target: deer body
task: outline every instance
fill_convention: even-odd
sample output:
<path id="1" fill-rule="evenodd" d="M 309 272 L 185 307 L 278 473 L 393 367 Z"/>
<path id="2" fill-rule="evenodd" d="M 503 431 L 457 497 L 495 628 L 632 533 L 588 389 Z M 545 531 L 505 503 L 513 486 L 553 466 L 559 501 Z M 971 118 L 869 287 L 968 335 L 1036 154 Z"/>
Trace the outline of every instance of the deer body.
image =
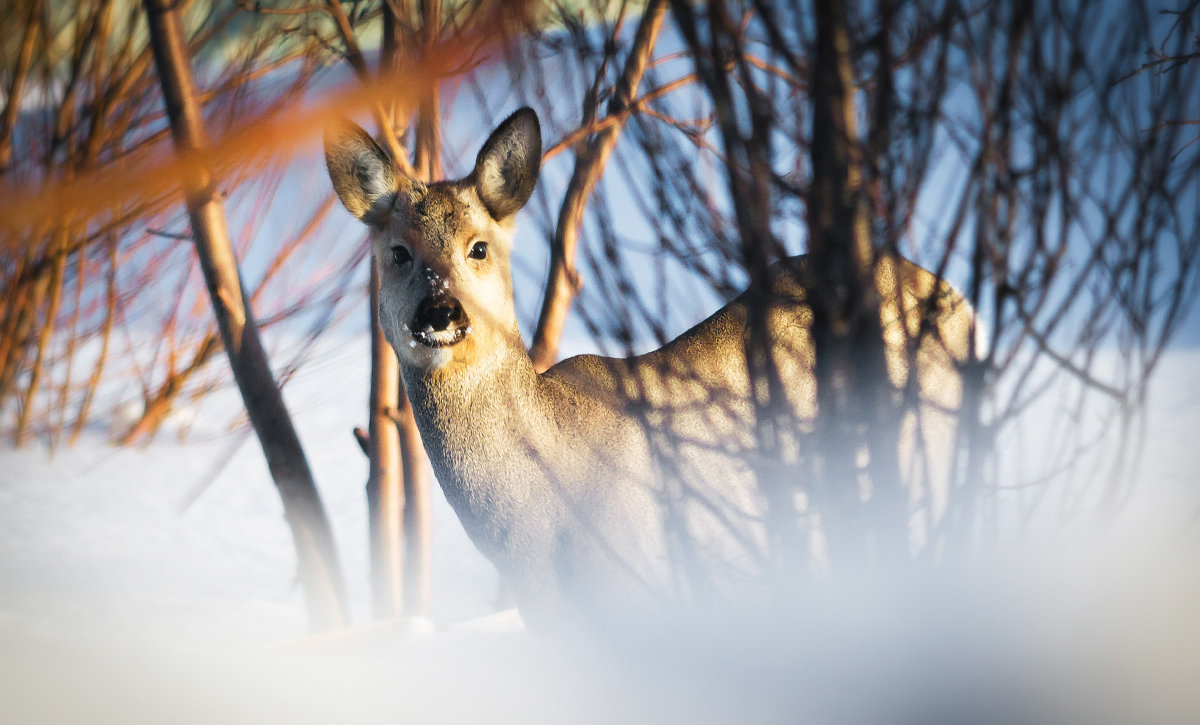
<path id="1" fill-rule="evenodd" d="M 374 258 L 381 276 L 380 319 L 397 354 L 422 438 L 447 498 L 476 546 L 499 568 L 527 618 L 548 619 L 575 610 L 611 606 L 622 610 L 755 580 L 763 575 L 767 506 L 751 462 L 755 451 L 754 418 L 745 353 L 748 307 L 740 297 L 659 350 L 627 360 L 578 355 L 538 375 L 521 340 L 515 316 L 508 260 L 515 213 L 530 197 L 540 164 L 540 132 L 533 112 L 524 108 L 502 123 L 482 147 L 473 173 L 464 180 L 426 185 L 397 175 L 385 153 L 360 128 L 348 126 L 326 136 L 326 158 L 335 188 L 346 207 L 372 228 Z M 883 307 L 891 319 L 889 371 L 901 379 L 908 371 L 902 341 L 917 328 L 923 301 L 934 296 L 940 309 L 938 341 L 921 345 L 916 357 L 921 392 L 940 407 L 954 408 L 959 395 L 953 363 L 966 344 L 966 306 L 931 274 L 900 259 L 880 270 L 901 294 Z M 799 280 L 806 259 L 795 257 L 776 266 L 768 318 L 769 337 L 792 418 L 804 427 L 815 411 L 811 318 Z"/>

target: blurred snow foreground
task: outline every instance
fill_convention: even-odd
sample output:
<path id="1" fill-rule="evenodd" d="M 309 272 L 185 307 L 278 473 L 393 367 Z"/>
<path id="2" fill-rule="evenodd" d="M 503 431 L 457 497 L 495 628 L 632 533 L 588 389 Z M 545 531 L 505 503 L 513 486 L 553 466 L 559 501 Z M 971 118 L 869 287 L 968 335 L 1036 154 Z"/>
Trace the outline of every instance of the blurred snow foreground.
<path id="1" fill-rule="evenodd" d="M 1169 357 L 1152 393 L 1140 494 L 1116 524 L 1023 536 L 1002 555 L 972 556 L 959 566 L 825 581 L 783 611 L 696 613 L 668 629 L 631 621 L 626 635 L 598 640 L 526 633 L 516 612 L 489 613 L 497 575 L 468 542 L 444 501 L 435 502 L 434 619 L 385 622 L 331 634 L 307 636 L 289 536 L 264 464 L 252 442 L 222 433 L 237 400 L 214 401 L 194 413 L 191 443 L 163 443 L 141 450 L 112 450 L 100 433 L 52 459 L 37 450 L 0 453 L 0 723 L 520 722 L 1193 723 L 1200 712 L 1200 535 L 1196 525 L 1198 456 L 1190 434 L 1200 408 L 1200 384 L 1193 376 L 1200 354 L 1185 351 Z M 357 621 L 368 621 L 366 527 L 362 489 L 367 465 L 349 433 L 365 406 L 347 400 L 344 381 L 355 378 L 366 344 L 360 340 L 320 355 L 286 389 L 337 534 Z"/>

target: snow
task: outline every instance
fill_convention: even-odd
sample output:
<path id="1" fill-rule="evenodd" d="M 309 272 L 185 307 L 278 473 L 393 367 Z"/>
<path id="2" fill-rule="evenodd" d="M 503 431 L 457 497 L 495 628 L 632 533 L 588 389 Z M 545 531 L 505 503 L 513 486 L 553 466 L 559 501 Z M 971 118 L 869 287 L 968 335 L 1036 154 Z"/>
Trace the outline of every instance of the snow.
<path id="1" fill-rule="evenodd" d="M 295 581 L 295 555 L 280 503 L 253 435 L 244 429 L 227 434 L 224 429 L 237 413 L 236 391 L 221 390 L 216 399 L 189 413 L 190 436 L 182 443 L 167 429 L 151 447 L 114 449 L 99 432 L 91 431 L 76 447 L 59 449 L 52 457 L 37 447 L 0 453 L 0 609 L 48 621 L 85 622 L 118 630 L 167 631 L 204 637 L 214 630 L 258 638 L 292 637 L 305 631 L 303 606 Z M 352 435 L 353 426 L 364 424 L 365 386 L 352 385 L 367 354 L 366 340 L 330 345 L 284 389 L 332 524 L 346 575 L 353 616 L 359 623 L 369 620 L 365 495 L 367 463 Z M 496 588 L 496 574 L 461 532 L 439 491 L 435 496 L 435 569 L 440 575 L 433 605 L 446 621 L 488 613 Z"/>
<path id="2" fill-rule="evenodd" d="M 558 645 L 525 633 L 515 611 L 492 613 L 498 577 L 462 532 L 440 492 L 434 498 L 433 618 L 370 623 L 364 492 L 367 465 L 350 432 L 364 421 L 367 344 L 358 338 L 328 342 L 285 388 L 336 535 L 356 627 L 345 632 L 307 636 L 291 538 L 254 437 L 226 429 L 237 414 L 236 393 L 227 389 L 186 415 L 191 436 L 182 443 L 167 431 L 146 448 L 114 449 L 99 430 L 89 431 L 78 446 L 49 455 L 39 448 L 0 452 L 0 721 L 16 723 L 103 722 L 528 722 L 795 721 L 801 712 L 820 722 L 926 721 L 965 709 L 992 708 L 995 723 L 1054 712 L 1061 722 L 1172 722 L 1199 706 L 1191 684 L 1200 672 L 1195 526 L 1200 458 L 1193 431 L 1200 408 L 1200 351 L 1168 355 L 1152 393 L 1142 487 L 1134 523 L 1095 547 L 1077 542 L 907 589 L 876 581 L 794 613 L 786 630 L 761 629 L 752 617 L 697 623 L 712 641 L 682 642 L 650 632 L 640 642 Z"/>

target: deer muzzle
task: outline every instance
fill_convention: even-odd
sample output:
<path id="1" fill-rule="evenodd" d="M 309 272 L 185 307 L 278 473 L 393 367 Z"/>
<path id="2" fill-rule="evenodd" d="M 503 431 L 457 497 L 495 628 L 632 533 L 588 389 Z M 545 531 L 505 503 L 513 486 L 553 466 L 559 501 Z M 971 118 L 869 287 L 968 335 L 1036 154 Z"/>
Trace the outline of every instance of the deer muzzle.
<path id="1" fill-rule="evenodd" d="M 423 300 L 418 306 L 410 329 L 415 341 L 430 347 L 445 347 L 456 344 L 465 338 L 470 331 L 469 319 L 460 302 L 453 296 L 443 291 L 439 290 Z"/>

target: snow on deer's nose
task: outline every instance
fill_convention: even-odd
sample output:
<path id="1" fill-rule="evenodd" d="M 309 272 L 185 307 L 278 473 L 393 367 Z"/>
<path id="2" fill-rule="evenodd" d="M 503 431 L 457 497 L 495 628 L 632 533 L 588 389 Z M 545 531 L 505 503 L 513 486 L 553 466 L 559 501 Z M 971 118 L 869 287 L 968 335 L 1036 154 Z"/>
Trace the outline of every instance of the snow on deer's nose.
<path id="1" fill-rule="evenodd" d="M 430 286 L 432 291 L 436 294 L 440 291 L 448 290 L 449 286 L 448 276 L 441 274 L 428 265 L 424 265 L 422 272 L 424 277 Z"/>

